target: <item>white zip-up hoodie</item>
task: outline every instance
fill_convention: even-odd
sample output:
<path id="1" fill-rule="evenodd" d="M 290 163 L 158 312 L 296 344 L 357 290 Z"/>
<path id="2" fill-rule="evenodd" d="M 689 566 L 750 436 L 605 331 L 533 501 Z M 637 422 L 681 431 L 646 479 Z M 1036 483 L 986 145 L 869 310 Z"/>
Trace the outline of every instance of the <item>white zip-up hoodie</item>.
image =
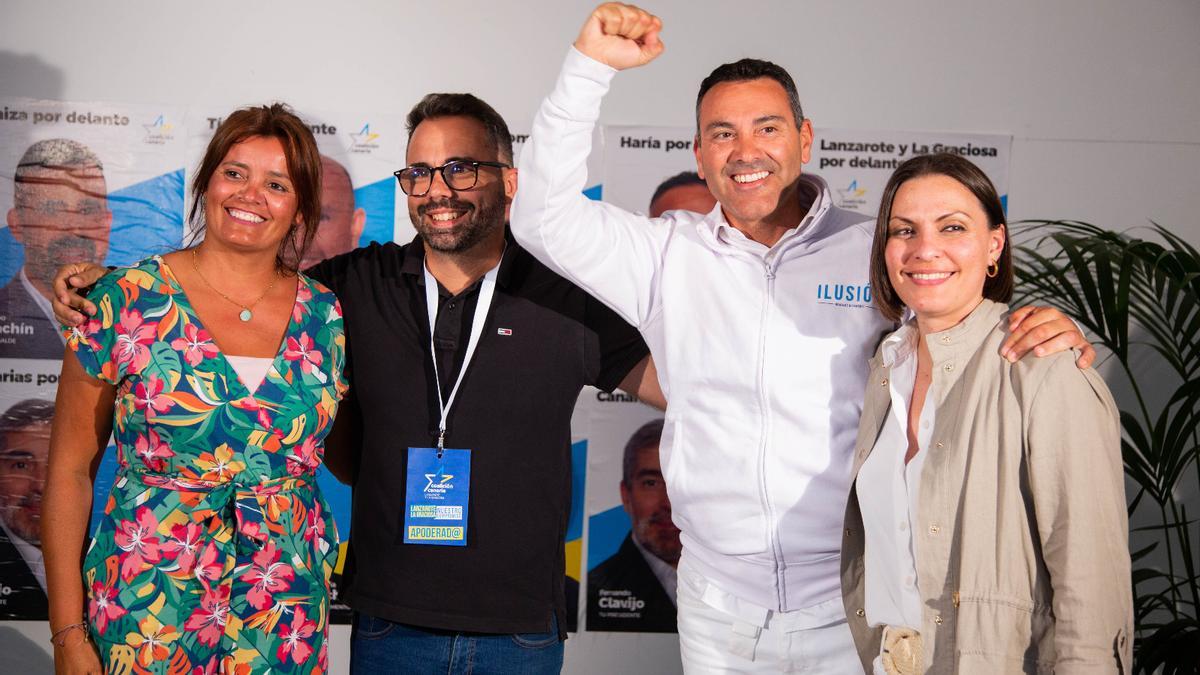
<path id="1" fill-rule="evenodd" d="M 651 350 L 669 402 L 660 453 L 673 513 L 690 563 L 719 589 L 762 607 L 780 611 L 801 609 L 840 597 L 839 562 L 842 524 L 868 361 L 882 333 L 893 328 L 872 306 L 867 272 L 873 222 L 834 206 L 824 181 L 806 174 L 801 186 L 816 196 L 807 217 L 769 249 L 727 224 L 719 205 L 705 216 L 677 210 L 653 220 L 583 196 L 592 131 L 614 70 L 571 49 L 553 93 L 542 103 L 520 160 L 520 183 L 510 222 L 515 237 L 537 258 L 614 309 L 642 332 Z"/>

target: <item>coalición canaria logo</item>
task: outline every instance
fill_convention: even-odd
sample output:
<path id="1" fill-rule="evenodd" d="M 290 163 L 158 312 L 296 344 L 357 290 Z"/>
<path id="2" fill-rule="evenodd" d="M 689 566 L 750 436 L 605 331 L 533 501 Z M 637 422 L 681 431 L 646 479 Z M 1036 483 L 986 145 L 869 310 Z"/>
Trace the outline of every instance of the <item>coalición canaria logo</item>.
<path id="1" fill-rule="evenodd" d="M 843 307 L 849 307 L 872 308 L 872 294 L 870 284 L 821 283 L 816 286 L 816 297 L 818 303 Z"/>
<path id="2" fill-rule="evenodd" d="M 153 123 L 141 125 L 146 131 L 146 135 L 142 142 L 147 144 L 158 145 L 164 145 L 175 138 L 172 133 L 173 125 L 167 122 L 164 115 L 160 113 Z"/>
<path id="3" fill-rule="evenodd" d="M 439 467 L 435 472 L 424 474 L 427 484 L 422 492 L 428 493 L 443 494 L 449 489 L 453 489 L 454 484 L 449 482 L 453 479 L 454 475 L 445 473 L 443 467 Z"/>
<path id="4" fill-rule="evenodd" d="M 867 205 L 867 199 L 864 198 L 867 192 L 867 188 L 859 186 L 857 179 L 853 179 L 845 189 L 838 189 L 839 201 L 838 207 L 852 209 Z"/>
<path id="5" fill-rule="evenodd" d="M 349 151 L 359 153 L 370 153 L 379 148 L 379 144 L 375 142 L 381 135 L 371 131 L 369 123 L 365 123 L 358 133 L 350 133 L 351 143 Z"/>

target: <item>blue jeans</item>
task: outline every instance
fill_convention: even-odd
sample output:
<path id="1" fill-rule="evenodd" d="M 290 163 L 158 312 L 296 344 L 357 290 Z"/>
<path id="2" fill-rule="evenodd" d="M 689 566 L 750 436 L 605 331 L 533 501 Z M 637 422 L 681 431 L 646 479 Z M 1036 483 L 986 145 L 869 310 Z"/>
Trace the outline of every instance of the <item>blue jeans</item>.
<path id="1" fill-rule="evenodd" d="M 545 633 L 501 634 L 466 633 L 433 629 L 424 629 L 356 612 L 352 631 L 350 670 L 353 675 L 396 674 L 478 675 L 557 675 L 562 669 L 564 649 L 558 637 L 556 620 L 552 618 L 550 631 Z"/>

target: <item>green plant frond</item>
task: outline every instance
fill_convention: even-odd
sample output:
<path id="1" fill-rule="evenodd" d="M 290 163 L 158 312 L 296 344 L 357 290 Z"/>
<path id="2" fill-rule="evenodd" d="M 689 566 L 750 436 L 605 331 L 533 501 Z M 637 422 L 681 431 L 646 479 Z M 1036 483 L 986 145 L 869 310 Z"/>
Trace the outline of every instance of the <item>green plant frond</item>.
<path id="1" fill-rule="evenodd" d="M 1114 273 L 1114 267 L 1130 264 L 1128 258 L 1114 258 L 1103 245 L 1094 246 L 1077 240 L 1072 240 L 1069 245 L 1064 243 L 1064 250 L 1068 251 L 1068 257 L 1077 271 L 1082 266 L 1090 267 L 1095 282 L 1080 280 L 1081 289 L 1088 300 L 1094 314 L 1104 322 L 1105 333 L 1116 347 L 1115 351 L 1120 354 L 1128 352 L 1127 328 L 1129 323 L 1127 313 L 1123 311 L 1120 295 L 1117 291 L 1115 279 L 1120 273 Z"/>
<path id="2" fill-rule="evenodd" d="M 1133 320 L 1140 332 L 1146 334 L 1149 340 L 1138 339 L 1141 344 L 1146 344 L 1162 355 L 1168 362 L 1172 369 L 1182 376 L 1186 376 L 1187 367 L 1187 358 L 1184 352 L 1192 347 L 1186 344 L 1181 344 L 1179 329 L 1172 330 L 1171 321 L 1168 317 L 1157 316 L 1136 305 L 1142 300 L 1136 297 L 1131 299 L 1131 304 L 1127 313 Z"/>
<path id="3" fill-rule="evenodd" d="M 1125 411 L 1119 411 L 1124 435 L 1122 439 L 1122 453 L 1126 474 L 1143 490 L 1147 492 L 1155 503 L 1162 504 L 1166 498 L 1156 468 L 1155 448 L 1136 417 Z"/>
<path id="4" fill-rule="evenodd" d="M 1099 334 L 1100 326 L 1087 313 L 1085 303 L 1064 271 L 1051 260 L 1034 251 L 1030 250 L 1024 253 L 1030 261 L 1029 268 L 1017 267 L 1017 276 L 1021 283 L 1020 287 L 1025 291 L 1022 296 L 1029 299 L 1047 303 L 1070 313 L 1086 324 L 1090 330 Z"/>
<path id="5" fill-rule="evenodd" d="M 1184 586 L 1184 591 L 1191 595 L 1192 614 L 1196 617 L 1196 611 L 1200 606 L 1200 574 L 1198 574 L 1196 560 L 1190 555 L 1183 555 L 1182 560 L 1186 573 L 1181 581 Z M 1182 545 L 1180 550 L 1188 552 L 1193 551 L 1190 533 L 1190 528 L 1185 525 L 1180 528 L 1178 532 L 1179 539 Z M 1187 509 L 1186 504 L 1181 503 L 1179 520 L 1183 523 L 1188 523 Z"/>
<path id="6" fill-rule="evenodd" d="M 1173 249 L 1176 253 L 1181 254 L 1182 260 L 1188 262 L 1195 271 L 1200 275 L 1200 251 L 1189 243 L 1155 222 L 1151 221 L 1153 230 L 1167 242 Z"/>
<path id="7" fill-rule="evenodd" d="M 1153 458 L 1154 449 L 1139 419 L 1126 411 L 1119 411 L 1122 429 L 1125 433 L 1125 439 L 1129 447 L 1129 453 L 1133 454 L 1136 460 L 1135 464 L 1140 464 Z"/>
<path id="8" fill-rule="evenodd" d="M 1160 672 L 1164 675 L 1173 675 L 1194 674 L 1200 661 L 1200 623 L 1191 618 L 1181 618 L 1159 627 L 1154 633 L 1139 640 L 1135 672 L 1144 673 Z"/>
<path id="9" fill-rule="evenodd" d="M 1170 531 L 1189 525 L 1193 524 L 1197 521 L 1191 520 L 1193 521 L 1172 523 L 1165 525 L 1160 524 L 1144 526 L 1136 528 L 1131 528 L 1130 532 Z"/>
<path id="10" fill-rule="evenodd" d="M 1159 542 L 1156 541 L 1145 547 L 1135 552 L 1131 552 L 1131 562 L 1135 563 L 1158 548 Z"/>
<path id="11" fill-rule="evenodd" d="M 1127 514 L 1132 517 L 1133 514 L 1136 513 L 1138 505 L 1139 505 L 1142 499 L 1147 493 L 1145 487 L 1138 486 L 1137 490 L 1133 498 L 1129 500 L 1129 504 L 1127 508 Z"/>
<path id="12" fill-rule="evenodd" d="M 1147 267 L 1147 278 L 1153 278 L 1160 291 L 1168 290 L 1174 293 L 1180 293 L 1194 301 L 1200 294 L 1200 263 L 1187 257 L 1189 254 L 1176 250 L 1169 250 L 1154 242 L 1138 241 L 1129 247 L 1129 252 Z"/>
<path id="13" fill-rule="evenodd" d="M 1161 427 L 1163 436 L 1154 440 L 1162 449 L 1161 458 L 1164 464 L 1163 476 L 1167 489 L 1173 489 L 1183 473 L 1190 464 L 1196 453 L 1195 432 L 1200 420 L 1200 380 L 1193 380 L 1179 387 L 1163 409 L 1155 429 L 1156 437 Z"/>
<path id="14" fill-rule="evenodd" d="M 1109 330 L 1119 337 L 1119 342 L 1124 345 L 1129 345 L 1129 298 L 1131 289 L 1134 283 L 1135 262 L 1128 258 L 1123 258 L 1118 261 L 1118 274 L 1116 286 L 1113 290 L 1115 311 L 1112 316 L 1113 320 Z"/>
<path id="15" fill-rule="evenodd" d="M 1135 617 L 1139 618 L 1138 625 L 1145 625 L 1144 619 L 1154 613 L 1169 612 L 1172 617 L 1176 616 L 1174 604 L 1166 592 L 1151 592 L 1138 589 L 1140 584 L 1135 583 L 1134 587 L 1136 592 L 1134 601 Z"/>
<path id="16" fill-rule="evenodd" d="M 1161 341 L 1139 340 L 1130 344 L 1140 346 L 1156 351 L 1178 374 L 1183 375 L 1183 370 L 1186 366 L 1181 356 L 1163 345 Z"/>
<path id="17" fill-rule="evenodd" d="M 1200 345 L 1193 339 L 1200 326 L 1200 286 L 1195 283 L 1195 273 L 1180 273 L 1177 264 L 1163 265 L 1161 257 L 1155 261 L 1148 253 L 1143 263 L 1142 275 L 1146 280 L 1145 288 L 1131 287 L 1131 296 L 1143 306 L 1147 316 L 1139 316 L 1138 321 L 1144 330 L 1153 330 L 1159 326 L 1169 326 L 1172 332 L 1167 342 L 1177 346 L 1180 352 L 1189 352 L 1185 359 L 1194 363 L 1197 349 Z"/>
<path id="18" fill-rule="evenodd" d="M 1115 352 L 1111 347 L 1101 325 L 1096 322 L 1090 315 L 1074 288 L 1063 286 L 1053 286 L 1043 291 L 1022 293 L 1014 299 L 1015 304 L 1039 304 L 1056 308 L 1074 319 L 1087 330 L 1098 337 L 1101 343 L 1110 351 Z"/>
<path id="19" fill-rule="evenodd" d="M 1088 327 L 1114 344 L 1122 344 L 1128 327 L 1122 329 L 1113 322 L 1127 311 L 1140 313 L 1134 318 L 1147 330 L 1165 326 L 1175 329 L 1167 343 L 1175 344 L 1193 334 L 1184 322 L 1200 318 L 1196 293 L 1186 293 L 1181 297 L 1179 291 L 1191 282 L 1200 290 L 1200 267 L 1194 267 L 1194 273 L 1183 276 L 1177 258 L 1159 244 L 1104 231 L 1086 224 L 1059 221 L 1037 223 L 1037 237 L 1020 236 L 1029 228 L 1018 224 L 1019 258 L 1031 262 L 1032 274 L 1019 275 L 1023 284 L 1034 280 L 1029 277 L 1044 276 L 1055 279 L 1057 288 L 1042 282 L 1035 291 L 1046 300 L 1052 300 L 1058 288 L 1070 293 L 1074 286 L 1064 274 L 1083 279 L 1081 292 L 1091 295 L 1084 303 L 1072 297 L 1069 308 L 1057 301 L 1052 304 L 1083 319 L 1090 319 Z M 1087 279 L 1092 273 L 1104 287 L 1100 291 L 1114 302 L 1111 313 L 1095 311 L 1101 306 L 1088 289 L 1095 284 Z M 1054 244 L 1057 253 L 1049 257 L 1038 249 Z M 1104 331 L 1096 329 L 1102 316 L 1109 320 Z M 1108 285 L 1116 267 L 1116 288 Z M 1168 335 L 1159 328 L 1157 337 Z M 1061 225 L 1061 230 L 1044 230 Z M 1132 303 L 1134 298 L 1145 302 Z M 1081 311 L 1086 305 L 1089 311 Z"/>
<path id="20" fill-rule="evenodd" d="M 1135 463 L 1130 461 L 1128 452 L 1126 453 L 1125 462 L 1125 473 L 1138 484 L 1150 497 L 1155 504 L 1160 504 L 1164 501 L 1157 477 L 1148 466 L 1148 462 L 1139 460 Z M 1123 444 L 1123 449 L 1128 448 L 1127 444 Z"/>
<path id="21" fill-rule="evenodd" d="M 1078 287 L 1092 316 L 1102 321 L 1103 315 L 1096 278 L 1090 273 L 1091 263 L 1095 258 L 1085 256 L 1086 252 L 1079 247 L 1075 238 L 1062 235 L 1054 235 L 1050 237 L 1058 244 L 1064 255 L 1068 264 L 1064 271 L 1066 273 L 1073 273 Z"/>
<path id="22" fill-rule="evenodd" d="M 1167 575 L 1159 570 L 1152 568 L 1141 568 L 1132 570 L 1132 578 L 1134 585 L 1148 581 L 1167 578 Z"/>

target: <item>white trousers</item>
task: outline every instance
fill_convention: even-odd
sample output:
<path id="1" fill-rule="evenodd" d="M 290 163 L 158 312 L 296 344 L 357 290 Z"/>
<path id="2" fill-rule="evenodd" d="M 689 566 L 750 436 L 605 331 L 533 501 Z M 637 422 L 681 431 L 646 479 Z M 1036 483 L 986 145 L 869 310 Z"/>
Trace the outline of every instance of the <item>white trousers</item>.
<path id="1" fill-rule="evenodd" d="M 748 603 L 717 588 L 688 564 L 686 549 L 678 565 L 678 629 L 683 670 L 690 675 L 740 673 L 809 673 L 825 675 L 862 675 L 864 671 L 848 627 L 841 598 L 836 598 L 811 607 L 789 612 L 777 612 Z"/>

